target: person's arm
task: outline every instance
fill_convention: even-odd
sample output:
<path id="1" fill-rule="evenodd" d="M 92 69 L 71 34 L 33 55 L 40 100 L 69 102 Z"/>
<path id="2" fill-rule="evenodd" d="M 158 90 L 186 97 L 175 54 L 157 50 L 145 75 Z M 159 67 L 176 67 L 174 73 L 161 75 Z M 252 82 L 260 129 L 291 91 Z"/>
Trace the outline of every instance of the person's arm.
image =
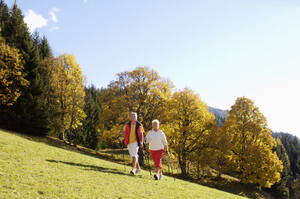
<path id="1" fill-rule="evenodd" d="M 144 134 L 144 130 L 143 126 L 139 127 L 141 128 L 141 137 L 142 141 L 141 139 L 142 146 L 143 146 L 145 139 Z"/>
<path id="2" fill-rule="evenodd" d="M 164 147 L 164 151 L 168 154 L 169 154 L 168 145 L 165 134 L 162 132 L 162 140 Z"/>

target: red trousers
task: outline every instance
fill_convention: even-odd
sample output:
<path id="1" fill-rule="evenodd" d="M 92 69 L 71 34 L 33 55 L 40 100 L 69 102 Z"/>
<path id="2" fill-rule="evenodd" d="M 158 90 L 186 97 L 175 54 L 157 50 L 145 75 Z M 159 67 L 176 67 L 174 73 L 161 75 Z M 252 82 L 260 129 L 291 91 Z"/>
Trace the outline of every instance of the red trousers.
<path id="1" fill-rule="evenodd" d="M 155 167 L 158 168 L 162 169 L 161 161 L 163 153 L 163 150 L 150 150 L 150 153 L 154 162 L 155 162 Z"/>

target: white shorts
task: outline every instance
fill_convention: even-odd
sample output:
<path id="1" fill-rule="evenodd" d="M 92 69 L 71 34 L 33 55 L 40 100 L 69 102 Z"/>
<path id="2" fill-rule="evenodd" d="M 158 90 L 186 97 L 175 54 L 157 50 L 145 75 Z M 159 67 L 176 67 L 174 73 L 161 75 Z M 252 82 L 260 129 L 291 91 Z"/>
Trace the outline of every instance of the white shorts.
<path id="1" fill-rule="evenodd" d="M 137 159 L 138 155 L 138 151 L 139 147 L 138 148 L 137 142 L 133 142 L 135 143 L 128 144 L 127 146 L 129 153 L 131 157 L 136 157 Z"/>

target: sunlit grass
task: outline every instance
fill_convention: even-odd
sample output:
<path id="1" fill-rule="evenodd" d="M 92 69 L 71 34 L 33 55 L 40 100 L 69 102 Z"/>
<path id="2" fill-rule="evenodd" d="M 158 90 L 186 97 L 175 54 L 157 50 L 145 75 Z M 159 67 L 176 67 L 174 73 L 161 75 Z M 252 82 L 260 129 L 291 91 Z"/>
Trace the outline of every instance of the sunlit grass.
<path id="1" fill-rule="evenodd" d="M 176 179 L 166 177 L 161 181 L 154 181 L 147 171 L 142 171 L 140 175 L 134 176 L 129 175 L 130 167 L 126 166 L 125 171 L 123 165 L 107 161 L 94 157 L 50 145 L 43 142 L 38 142 L 13 134 L 0 130 L 0 198 L 72 198 L 171 198 L 198 198 L 209 199 L 218 198 L 226 199 L 243 198 L 238 196 L 203 186 Z"/>

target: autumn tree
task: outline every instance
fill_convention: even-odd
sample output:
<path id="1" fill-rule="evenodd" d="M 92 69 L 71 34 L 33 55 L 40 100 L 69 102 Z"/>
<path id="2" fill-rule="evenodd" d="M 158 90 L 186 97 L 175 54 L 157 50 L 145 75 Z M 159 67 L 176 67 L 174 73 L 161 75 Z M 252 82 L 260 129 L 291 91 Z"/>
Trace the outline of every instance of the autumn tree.
<path id="1" fill-rule="evenodd" d="M 134 70 L 129 72 L 117 73 L 117 79 L 109 84 L 108 87 L 101 97 L 102 107 L 102 116 L 105 120 L 106 126 L 109 128 L 117 124 L 126 122 L 129 118 L 129 113 L 133 111 L 137 112 L 139 121 L 143 123 L 145 129 L 150 129 L 152 126 L 151 121 L 152 123 L 153 118 L 161 118 L 163 114 L 163 106 L 166 101 L 171 95 L 171 89 L 173 86 L 171 82 L 166 79 L 161 78 L 157 72 L 148 67 L 139 67 Z"/>
<path id="2" fill-rule="evenodd" d="M 253 101 L 244 97 L 239 97 L 229 112 L 228 116 L 222 128 L 223 133 L 226 137 L 227 143 L 230 143 L 229 153 L 225 154 L 229 160 L 232 173 L 236 173 L 242 183 L 250 183 L 257 184 L 264 187 L 269 187 L 280 180 L 280 173 L 282 170 L 282 164 L 275 152 L 272 151 L 273 147 L 276 146 L 276 141 L 271 137 L 271 133 L 267 126 L 267 122 L 264 116 L 255 105 Z"/>
<path id="3" fill-rule="evenodd" d="M 168 122 L 162 125 L 162 128 L 166 134 L 169 142 L 170 147 L 172 151 L 176 153 L 181 171 L 182 175 L 187 175 L 187 161 L 194 161 L 195 153 L 199 153 L 207 147 L 207 138 L 211 132 L 211 128 L 215 123 L 213 114 L 209 112 L 206 104 L 200 100 L 199 95 L 188 89 L 183 89 L 185 90 L 175 92 L 169 102 L 168 107 Z"/>
<path id="4" fill-rule="evenodd" d="M 18 49 L 11 47 L 4 42 L 0 42 L 0 66 L 1 64 L 0 73 L 0 106 L 2 110 L 5 110 L 5 107 L 14 105 L 14 104 L 22 93 L 22 87 L 28 87 L 29 83 L 26 79 L 26 74 L 24 73 L 23 62 L 22 57 L 19 52 Z"/>
<path id="5" fill-rule="evenodd" d="M 137 112 L 139 121 L 143 124 L 145 131 L 149 130 L 153 127 L 151 123 L 153 119 L 158 118 L 163 123 L 166 117 L 165 105 L 167 100 L 171 95 L 171 89 L 173 86 L 171 82 L 159 76 L 157 72 L 148 67 L 138 67 L 132 71 L 119 73 L 117 75 L 117 79 L 109 84 L 107 88 L 100 98 L 101 106 L 101 119 L 105 125 L 103 130 L 111 132 L 102 134 L 107 135 L 116 134 L 113 138 L 118 138 L 118 134 L 119 130 L 123 128 L 125 124 L 129 119 L 129 115 L 131 111 Z M 140 163 L 143 164 L 143 157 L 140 153 Z M 118 131 L 112 131 L 116 129 L 116 126 L 120 127 Z"/>
<path id="6" fill-rule="evenodd" d="M 65 132 L 68 131 L 68 137 L 71 141 L 73 133 L 72 131 L 82 124 L 82 121 L 86 116 L 83 109 L 84 107 L 84 100 L 85 96 L 84 85 L 85 80 L 82 74 L 81 67 L 77 64 L 74 56 L 66 54 L 64 54 L 51 61 L 51 59 L 44 64 L 49 64 L 48 69 L 49 75 L 48 79 L 49 91 L 49 105 L 55 113 L 56 117 L 54 124 L 56 124 L 58 117 L 60 121 L 58 122 L 61 128 L 60 137 L 63 141 L 65 138 Z"/>

